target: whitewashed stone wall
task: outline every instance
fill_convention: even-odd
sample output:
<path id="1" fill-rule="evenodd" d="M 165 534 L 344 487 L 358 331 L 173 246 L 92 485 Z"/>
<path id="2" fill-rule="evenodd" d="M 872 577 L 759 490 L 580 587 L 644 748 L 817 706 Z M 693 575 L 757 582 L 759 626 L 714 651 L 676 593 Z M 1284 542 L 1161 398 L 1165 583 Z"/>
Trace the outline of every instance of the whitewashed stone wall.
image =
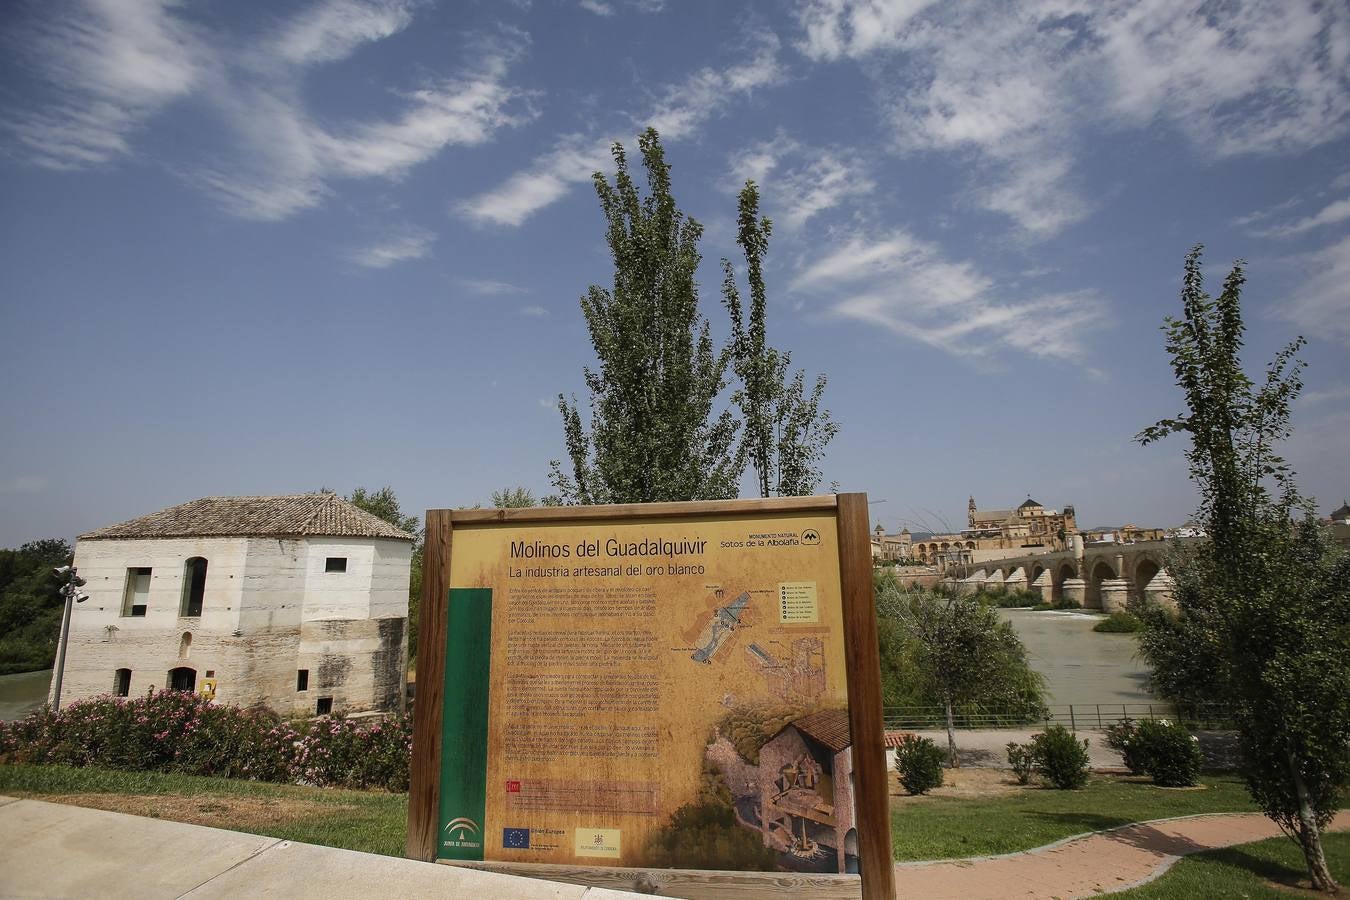
<path id="1" fill-rule="evenodd" d="M 406 677 L 407 592 L 411 547 L 406 540 L 346 538 L 205 538 L 195 539 L 92 540 L 77 543 L 75 559 L 91 599 L 73 608 L 62 701 L 113 691 L 117 668 L 131 669 L 131 694 L 168 687 L 171 670 L 181 665 L 194 669 L 198 683 L 209 673 L 218 680 L 217 702 L 246 706 L 263 704 L 285 715 L 314 714 L 320 697 L 330 697 L 335 713 L 401 708 Z M 203 556 L 208 565 L 201 617 L 181 617 L 187 558 Z M 122 616 L 129 567 L 153 569 L 145 617 Z M 346 572 L 325 572 L 327 557 L 346 557 Z M 297 673 L 309 670 L 308 690 L 297 691 Z M 191 633 L 190 647 L 183 647 L 186 633 Z"/>

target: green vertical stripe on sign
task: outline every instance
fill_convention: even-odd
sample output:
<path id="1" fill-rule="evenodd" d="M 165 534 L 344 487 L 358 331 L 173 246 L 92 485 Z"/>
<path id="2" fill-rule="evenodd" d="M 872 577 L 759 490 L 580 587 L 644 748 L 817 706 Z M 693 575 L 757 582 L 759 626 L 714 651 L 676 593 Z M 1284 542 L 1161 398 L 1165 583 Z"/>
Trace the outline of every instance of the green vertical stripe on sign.
<path id="1" fill-rule="evenodd" d="M 483 861 L 486 794 L 492 590 L 488 588 L 451 588 L 449 592 L 445 668 L 442 747 L 440 782 L 440 817 L 437 858 Z"/>

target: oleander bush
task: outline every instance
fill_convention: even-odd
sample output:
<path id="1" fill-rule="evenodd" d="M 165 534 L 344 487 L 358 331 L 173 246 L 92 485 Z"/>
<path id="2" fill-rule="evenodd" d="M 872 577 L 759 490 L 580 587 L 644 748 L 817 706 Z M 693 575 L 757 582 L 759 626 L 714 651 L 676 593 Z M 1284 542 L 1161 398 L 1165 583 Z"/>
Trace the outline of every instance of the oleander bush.
<path id="1" fill-rule="evenodd" d="M 945 754 L 932 740 L 914 735 L 903 735 L 895 751 L 895 766 L 900 782 L 910 795 L 920 795 L 942 785 L 944 781 L 942 764 Z"/>
<path id="2" fill-rule="evenodd" d="M 360 722 L 335 716 L 304 723 L 287 723 L 268 710 L 219 705 L 190 692 L 161 691 L 134 698 L 103 696 L 73 702 L 57 713 L 46 706 L 13 723 L 0 723 L 0 761 L 139 771 L 157 771 L 288 783 L 300 781 L 323 786 L 407 790 L 412 725 L 405 716 L 393 716 Z"/>
<path id="3" fill-rule="evenodd" d="M 1141 775 L 1146 774 L 1143 757 L 1144 748 L 1131 745 L 1139 724 L 1136 720 L 1125 718 L 1118 721 L 1106 730 L 1105 741 L 1106 745 L 1120 753 L 1126 766 L 1133 775 Z"/>
<path id="4" fill-rule="evenodd" d="M 1086 740 L 1080 741 L 1061 725 L 1054 724 L 1041 733 L 1033 736 L 1032 746 L 1035 757 L 1037 772 L 1058 789 L 1078 789 L 1087 785 L 1089 759 Z"/>
<path id="5" fill-rule="evenodd" d="M 1197 737 L 1182 725 L 1164 719 L 1158 720 L 1147 719 L 1139 722 L 1127 744 L 1128 751 L 1133 762 L 1158 785 L 1168 787 L 1194 786 L 1198 781 L 1204 758 Z"/>

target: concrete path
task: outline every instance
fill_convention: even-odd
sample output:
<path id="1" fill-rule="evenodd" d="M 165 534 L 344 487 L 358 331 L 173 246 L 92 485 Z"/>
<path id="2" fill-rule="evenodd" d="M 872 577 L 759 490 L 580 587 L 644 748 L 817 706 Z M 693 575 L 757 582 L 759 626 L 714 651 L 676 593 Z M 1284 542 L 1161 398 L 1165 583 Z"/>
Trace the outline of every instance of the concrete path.
<path id="1" fill-rule="evenodd" d="M 310 845 L 213 828 L 33 800 L 0 797 L 0 898 L 193 898 L 275 897 L 290 900 L 345 900 L 349 898 L 395 897 L 471 898 L 475 900 L 621 900 L 635 896 L 618 890 L 592 888 Z"/>
<path id="2" fill-rule="evenodd" d="M 1181 856 L 1282 835 L 1278 828 L 1267 818 L 1256 813 L 1184 817 L 1131 825 L 1101 833 L 1068 839 L 1027 852 L 984 858 L 896 865 L 898 896 L 938 900 L 994 900 L 1000 898 L 1076 898 L 1120 891 L 1157 878 Z M 1331 825 L 1331 830 L 1350 830 L 1350 811 L 1341 811 Z"/>

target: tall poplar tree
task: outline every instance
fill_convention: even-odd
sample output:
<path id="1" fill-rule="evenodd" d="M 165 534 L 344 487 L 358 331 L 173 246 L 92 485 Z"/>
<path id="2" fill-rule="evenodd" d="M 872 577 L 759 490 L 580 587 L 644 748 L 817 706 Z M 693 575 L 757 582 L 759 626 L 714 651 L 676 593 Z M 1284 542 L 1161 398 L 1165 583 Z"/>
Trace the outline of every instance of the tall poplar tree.
<path id="1" fill-rule="evenodd" d="M 647 176 L 648 193 L 644 198 L 630 175 L 624 147 L 616 142 L 612 151 L 617 170 L 613 185 L 599 171 L 592 176 L 607 226 L 605 235 L 615 263 L 612 288 L 592 285 L 580 302 L 598 362 L 597 368 L 585 367 L 584 375 L 589 394 L 589 431 L 576 400 L 558 396 L 571 472 L 565 472 L 561 461 L 552 461 L 552 481 L 564 502 L 590 504 L 735 498 L 745 460 L 737 442 L 738 424 L 730 410 L 715 411 L 716 399 L 726 386 L 727 352 L 714 347 L 707 320 L 701 315 L 695 274 L 701 258 L 698 248 L 703 226 L 679 210 L 671 193 L 670 173 L 657 132 L 649 127 L 637 141 Z"/>
<path id="2" fill-rule="evenodd" d="M 826 446 L 838 430 L 830 415 L 820 404 L 826 384 L 825 375 L 819 375 L 808 393 L 805 372 L 800 370 L 789 379 L 791 353 L 779 351 L 768 344 L 766 324 L 767 293 L 762 267 L 772 230 L 772 220 L 760 215 L 758 189 L 753 181 L 747 181 L 738 197 L 738 243 L 745 257 L 750 304 L 747 320 L 733 265 L 723 258 L 723 301 L 732 321 L 732 365 L 741 383 L 733 397 L 744 417 L 743 449 L 756 472 L 761 497 L 813 494 L 821 479 L 819 464 Z"/>
<path id="3" fill-rule="evenodd" d="M 1243 341 L 1241 291 L 1246 279 L 1241 262 L 1234 266 L 1217 298 L 1204 292 L 1200 246 L 1186 257 L 1181 318 L 1166 318 L 1167 348 L 1187 409 L 1142 431 L 1137 439 L 1144 445 L 1176 432 L 1188 436 L 1190 473 L 1202 499 L 1198 515 L 1209 538 L 1190 557 L 1176 559 L 1178 616 L 1147 609 L 1141 649 L 1150 664 L 1184 683 L 1198 659 L 1208 668 L 1203 683 L 1221 692 L 1235 707 L 1244 776 L 1253 799 L 1301 848 L 1315 889 L 1336 891 L 1320 837 L 1339 807 L 1350 773 L 1350 556 L 1331 549 L 1276 446 L 1291 434 L 1290 407 L 1302 388 L 1301 337 L 1276 354 L 1259 386 L 1244 372 L 1239 356 Z"/>

